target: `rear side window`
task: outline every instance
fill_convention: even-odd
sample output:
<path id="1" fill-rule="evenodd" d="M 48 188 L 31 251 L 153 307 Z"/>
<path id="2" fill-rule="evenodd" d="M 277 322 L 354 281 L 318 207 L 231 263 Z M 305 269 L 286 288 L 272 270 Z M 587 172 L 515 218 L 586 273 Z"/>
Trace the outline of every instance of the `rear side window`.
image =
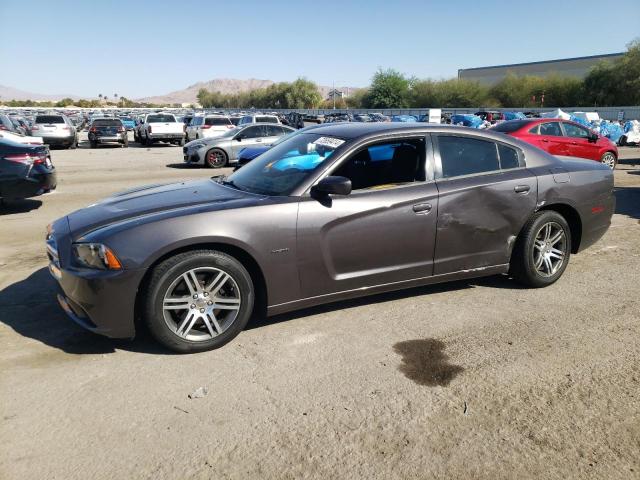
<path id="1" fill-rule="evenodd" d="M 122 126 L 122 122 L 118 119 L 102 119 L 100 120 L 96 120 L 93 122 L 93 126 Z"/>
<path id="2" fill-rule="evenodd" d="M 194 117 L 191 121 L 189 125 L 192 126 L 197 126 L 202 124 L 203 118 L 201 117 Z"/>
<path id="3" fill-rule="evenodd" d="M 64 124 L 65 122 L 64 118 L 62 116 L 50 115 L 42 115 L 44 116 L 40 116 L 36 117 L 36 123 L 39 124 Z"/>
<path id="4" fill-rule="evenodd" d="M 517 150 L 508 146 L 502 144 L 498 144 L 498 148 L 500 164 L 501 169 L 509 169 L 521 167 L 520 158 Z"/>
<path id="5" fill-rule="evenodd" d="M 210 117 L 205 119 L 205 125 L 215 126 L 226 125 L 231 125 L 231 123 L 228 118 L 220 117 Z"/>
<path id="6" fill-rule="evenodd" d="M 175 122 L 175 117 L 172 115 L 151 115 L 147 117 L 147 122 L 150 123 Z"/>
<path id="7" fill-rule="evenodd" d="M 439 136 L 438 141 L 442 167 L 442 177 L 447 178 L 496 171 L 500 169 L 497 146 L 494 142 L 472 138 L 453 136 Z"/>
<path id="8" fill-rule="evenodd" d="M 550 136 L 563 136 L 560 126 L 559 122 L 551 122 L 547 123 L 543 123 L 539 125 L 539 135 Z"/>

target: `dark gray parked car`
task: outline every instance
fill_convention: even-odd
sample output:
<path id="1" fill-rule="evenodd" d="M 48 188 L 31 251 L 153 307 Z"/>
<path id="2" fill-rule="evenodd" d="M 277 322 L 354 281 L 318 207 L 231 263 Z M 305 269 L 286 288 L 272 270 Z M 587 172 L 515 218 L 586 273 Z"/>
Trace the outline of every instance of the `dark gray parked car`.
<path id="1" fill-rule="evenodd" d="M 325 125 L 282 142 L 230 176 L 175 184 L 148 186 L 125 192 L 59 219 L 50 226 L 47 241 L 50 269 L 62 288 L 58 300 L 69 316 L 85 328 L 112 337 L 134 337 L 134 319 L 142 317 L 157 340 L 176 351 L 191 352 L 219 347 L 238 335 L 254 312 L 280 313 L 323 303 L 407 287 L 503 273 L 530 287 L 546 287 L 563 274 L 571 256 L 596 242 L 607 231 L 614 208 L 613 175 L 608 167 L 593 161 L 559 159 L 518 140 L 499 133 L 454 127 L 413 124 L 360 123 Z"/>

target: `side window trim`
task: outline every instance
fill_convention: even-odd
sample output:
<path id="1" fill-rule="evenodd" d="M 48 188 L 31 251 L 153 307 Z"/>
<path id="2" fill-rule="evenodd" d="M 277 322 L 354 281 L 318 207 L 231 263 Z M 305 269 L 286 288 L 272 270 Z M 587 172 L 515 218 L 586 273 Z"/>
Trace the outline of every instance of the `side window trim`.
<path id="1" fill-rule="evenodd" d="M 496 140 L 479 137 L 472 135 L 467 135 L 456 133 L 436 133 L 432 135 L 432 147 L 434 150 L 433 155 L 435 171 L 435 180 L 439 182 L 465 178 L 493 175 L 508 171 L 512 171 L 526 168 L 526 164 L 524 154 L 520 149 L 503 142 Z M 488 171 L 450 177 L 444 177 L 442 173 L 442 164 L 440 152 L 439 139 L 440 136 L 467 138 L 492 142 L 495 146 L 497 152 L 499 169 Z M 501 166 L 498 144 L 504 145 L 510 148 L 514 148 L 518 154 L 520 166 L 516 168 L 502 169 Z"/>

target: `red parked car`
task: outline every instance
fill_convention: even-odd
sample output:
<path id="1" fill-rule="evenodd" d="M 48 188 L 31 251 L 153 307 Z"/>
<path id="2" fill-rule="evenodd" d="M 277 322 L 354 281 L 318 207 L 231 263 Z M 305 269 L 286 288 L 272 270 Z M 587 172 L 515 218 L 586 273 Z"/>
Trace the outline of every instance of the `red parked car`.
<path id="1" fill-rule="evenodd" d="M 618 159 L 618 151 L 616 145 L 608 139 L 575 122 L 559 119 L 537 118 L 514 120 L 503 122 L 492 127 L 489 129 L 514 136 L 528 143 L 532 144 L 553 155 L 577 157 L 599 161 L 614 169 Z"/>

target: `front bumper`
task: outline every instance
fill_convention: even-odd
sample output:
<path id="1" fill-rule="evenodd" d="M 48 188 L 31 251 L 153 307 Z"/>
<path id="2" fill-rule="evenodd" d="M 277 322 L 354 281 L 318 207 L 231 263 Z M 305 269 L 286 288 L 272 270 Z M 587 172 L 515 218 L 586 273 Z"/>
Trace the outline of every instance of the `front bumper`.
<path id="1" fill-rule="evenodd" d="M 68 226 L 66 217 L 53 223 L 54 232 L 47 237 L 47 255 L 49 259 L 49 271 L 59 284 L 58 303 L 74 322 L 91 331 L 112 338 L 133 338 L 135 334 L 135 305 L 138 288 L 144 276 L 145 270 L 127 270 L 107 271 L 77 268 L 71 266 L 71 239 L 68 233 Z"/>

